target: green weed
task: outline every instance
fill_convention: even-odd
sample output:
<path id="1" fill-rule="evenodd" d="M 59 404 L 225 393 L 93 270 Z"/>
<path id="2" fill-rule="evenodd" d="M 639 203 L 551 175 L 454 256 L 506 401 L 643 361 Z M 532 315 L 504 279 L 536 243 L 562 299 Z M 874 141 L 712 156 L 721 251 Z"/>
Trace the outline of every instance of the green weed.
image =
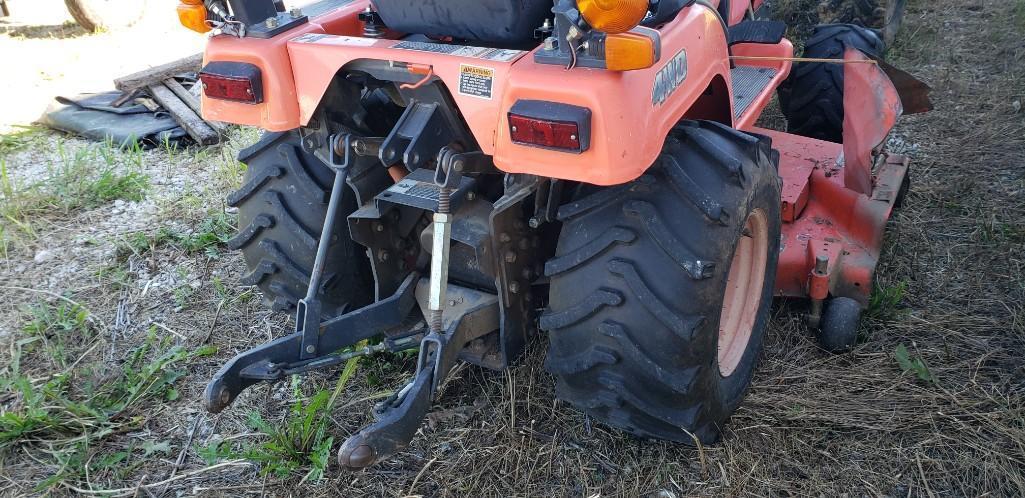
<path id="1" fill-rule="evenodd" d="M 118 244 L 118 256 L 123 259 L 130 254 L 143 255 L 164 246 L 174 246 L 191 255 L 202 253 L 213 259 L 219 257 L 221 249 L 236 233 L 237 216 L 223 212 L 218 212 L 203 219 L 193 233 L 184 233 L 163 227 L 151 233 L 141 232 L 132 233 Z"/>
<path id="2" fill-rule="evenodd" d="M 903 342 L 895 348 L 894 357 L 898 364 L 904 372 L 913 372 L 920 380 L 931 383 L 935 381 L 934 377 L 924 360 L 919 357 L 912 357 Z"/>
<path id="3" fill-rule="evenodd" d="M 103 443 L 113 434 L 136 429 L 146 422 L 143 410 L 154 400 L 174 400 L 179 396 L 174 384 L 186 373 L 178 367 L 198 357 L 213 355 L 215 348 L 207 347 L 190 351 L 170 344 L 170 338 L 158 340 L 155 329 L 151 329 L 143 345 L 132 351 L 121 367 L 112 371 L 104 362 L 67 369 L 40 378 L 23 371 L 22 355 L 31 354 L 31 345 L 41 339 L 32 335 L 15 343 L 12 361 L 0 371 L 0 399 L 8 400 L 0 414 L 0 455 L 18 448 L 36 453 L 36 459 L 59 470 L 39 484 L 36 490 L 43 491 L 64 482 L 118 467 L 126 474 L 139 458 L 132 458 L 135 447 L 113 453 L 104 452 Z M 51 309 L 36 314 L 25 328 L 32 334 L 80 330 L 85 326 L 87 313 L 77 306 L 50 305 Z M 145 443 L 139 448 L 144 455 L 170 450 L 166 443 Z M 64 362 L 71 357 L 59 351 Z"/>
<path id="4" fill-rule="evenodd" d="M 51 303 L 44 303 L 31 306 L 28 311 L 32 318 L 23 328 L 27 336 L 42 343 L 48 357 L 55 367 L 62 369 L 67 367 L 67 354 L 69 341 L 73 344 L 80 344 L 94 335 L 92 327 L 89 321 L 89 312 L 76 304 L 60 301 L 55 304 Z"/>
<path id="5" fill-rule="evenodd" d="M 142 164 L 142 152 L 138 145 L 123 152 L 109 146 L 90 148 L 82 148 L 69 152 L 59 143 L 58 152 L 60 160 L 55 169 L 51 170 L 48 181 L 43 193 L 49 195 L 48 203 L 66 212 L 78 209 L 95 207 L 114 200 L 141 201 L 149 187 L 149 177 L 140 171 Z M 118 168 L 118 157 L 122 158 L 128 163 L 127 168 Z"/>
<path id="6" fill-rule="evenodd" d="M 334 440 L 327 432 L 331 414 L 339 396 L 359 366 L 359 358 L 353 358 L 347 362 L 333 392 L 321 390 L 304 403 L 301 399 L 300 381 L 298 375 L 292 378 L 293 393 L 297 400 L 290 408 L 286 420 L 279 426 L 269 423 L 259 413 L 253 412 L 248 415 L 248 425 L 266 437 L 266 441 L 243 447 L 237 450 L 220 441 L 214 441 L 203 447 L 195 447 L 196 451 L 209 465 L 226 458 L 244 458 L 259 464 L 264 475 L 272 474 L 282 478 L 302 469 L 308 469 L 302 480 L 316 481 L 321 479 L 329 463 Z"/>
<path id="7" fill-rule="evenodd" d="M 17 126 L 20 130 L 12 133 L 0 134 L 0 155 L 6 155 L 22 149 L 29 145 L 44 132 L 44 128 L 32 126 Z"/>
<path id="8" fill-rule="evenodd" d="M 121 150 L 102 145 L 67 150 L 62 142 L 56 145 L 58 159 L 48 172 L 45 179 L 32 183 L 19 184 L 9 172 L 6 161 L 0 160 L 0 221 L 5 227 L 4 231 L 6 244 L 19 241 L 19 236 L 33 241 L 37 236 L 32 224 L 33 218 L 53 214 L 66 214 L 77 210 L 94 208 L 115 200 L 138 201 L 144 199 L 149 187 L 149 177 L 142 172 L 143 160 L 142 151 L 138 147 Z"/>
<path id="9" fill-rule="evenodd" d="M 907 293 L 908 284 L 905 280 L 895 285 L 885 287 L 877 284 L 875 289 L 870 298 L 868 309 L 865 311 L 866 316 L 879 320 L 893 320 L 899 318 L 902 311 L 901 304 Z"/>

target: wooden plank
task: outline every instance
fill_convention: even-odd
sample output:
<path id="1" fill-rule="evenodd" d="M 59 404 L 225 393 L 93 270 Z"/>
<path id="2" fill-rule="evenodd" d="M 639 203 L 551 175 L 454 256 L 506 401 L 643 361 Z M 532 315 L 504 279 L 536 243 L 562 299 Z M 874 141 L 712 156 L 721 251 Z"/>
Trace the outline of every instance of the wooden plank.
<path id="1" fill-rule="evenodd" d="M 172 77 L 167 79 L 163 80 L 163 84 L 169 89 L 184 103 L 197 114 L 201 114 L 201 108 L 199 99 L 198 99 L 184 88 L 185 87 Z"/>
<path id="2" fill-rule="evenodd" d="M 220 135 L 195 112 L 175 95 L 172 91 L 162 84 L 155 84 L 147 87 L 151 96 L 164 107 L 196 142 L 203 145 L 211 145 L 220 142 Z"/>
<path id="3" fill-rule="evenodd" d="M 167 78 L 163 83 L 169 89 L 183 102 L 198 115 L 202 118 L 202 113 L 200 99 L 193 94 L 177 81 L 173 78 Z M 222 123 L 204 120 L 207 124 L 221 135 L 224 136 L 227 130 L 227 126 Z"/>
<path id="4" fill-rule="evenodd" d="M 114 82 L 117 89 L 123 92 L 128 92 L 147 87 L 158 83 L 179 74 L 190 72 L 197 72 L 201 70 L 203 54 L 196 54 L 191 56 L 116 79 Z"/>

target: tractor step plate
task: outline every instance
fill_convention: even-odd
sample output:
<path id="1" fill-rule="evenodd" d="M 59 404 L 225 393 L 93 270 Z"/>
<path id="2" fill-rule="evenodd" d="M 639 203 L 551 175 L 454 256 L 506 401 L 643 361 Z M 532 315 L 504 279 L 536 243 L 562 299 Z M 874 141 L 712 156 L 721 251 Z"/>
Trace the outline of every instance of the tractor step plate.
<path id="1" fill-rule="evenodd" d="M 755 101 L 767 88 L 777 74 L 777 70 L 765 67 L 739 65 L 731 69 L 731 74 L 734 96 L 734 117 L 739 119 Z"/>

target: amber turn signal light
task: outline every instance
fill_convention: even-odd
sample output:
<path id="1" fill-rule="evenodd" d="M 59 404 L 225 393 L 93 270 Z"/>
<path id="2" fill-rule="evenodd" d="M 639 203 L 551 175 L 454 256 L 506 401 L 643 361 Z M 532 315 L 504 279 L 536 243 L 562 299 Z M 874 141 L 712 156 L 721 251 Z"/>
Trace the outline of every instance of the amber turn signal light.
<path id="1" fill-rule="evenodd" d="M 585 21 L 593 28 L 604 33 L 613 34 L 623 33 L 629 31 L 641 23 L 648 11 L 649 5 L 648 0 L 577 0 L 577 7 Z"/>
<path id="2" fill-rule="evenodd" d="M 654 40 L 650 37 L 634 33 L 623 33 L 619 34 L 611 34 L 606 37 L 605 46 L 606 68 L 615 71 L 626 71 L 644 69 L 651 67 L 657 62 L 657 50 Z"/>
<path id="3" fill-rule="evenodd" d="M 188 29 L 201 33 L 205 33 L 211 31 L 211 27 L 207 24 L 207 11 L 203 0 L 182 0 L 177 8 L 178 16 L 181 24 Z"/>

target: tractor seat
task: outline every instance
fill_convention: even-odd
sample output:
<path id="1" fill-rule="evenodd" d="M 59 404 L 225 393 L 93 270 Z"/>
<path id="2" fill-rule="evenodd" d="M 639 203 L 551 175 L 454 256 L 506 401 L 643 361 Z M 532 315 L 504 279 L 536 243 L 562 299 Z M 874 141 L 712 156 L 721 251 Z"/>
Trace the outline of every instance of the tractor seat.
<path id="1" fill-rule="evenodd" d="M 551 16 L 553 0 L 371 0 L 386 25 L 390 28 L 404 33 L 446 37 L 502 47 L 520 47 L 539 43 L 534 36 L 534 30 L 542 25 L 545 18 Z"/>

